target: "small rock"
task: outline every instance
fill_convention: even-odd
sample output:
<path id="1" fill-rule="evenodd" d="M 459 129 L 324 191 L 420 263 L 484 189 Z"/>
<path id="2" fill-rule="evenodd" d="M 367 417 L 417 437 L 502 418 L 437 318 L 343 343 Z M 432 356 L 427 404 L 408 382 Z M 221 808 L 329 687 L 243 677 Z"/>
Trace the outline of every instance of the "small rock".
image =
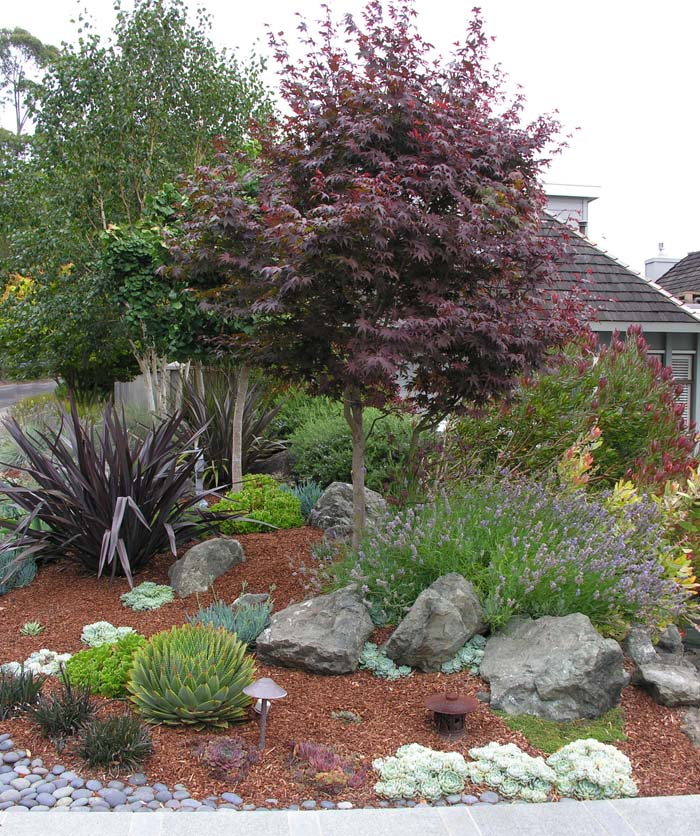
<path id="1" fill-rule="evenodd" d="M 677 656 L 683 656 L 683 642 L 677 627 L 674 625 L 668 625 L 661 634 L 656 646 L 657 651 Z"/>
<path id="2" fill-rule="evenodd" d="M 114 788 L 110 788 L 101 791 L 102 798 L 105 800 L 110 807 L 115 808 L 120 805 L 125 805 L 127 801 L 127 797 L 121 790 Z"/>
<path id="3" fill-rule="evenodd" d="M 37 794 L 36 800 L 38 804 L 43 805 L 47 807 L 54 807 L 56 803 L 56 799 L 49 793 L 44 792 Z"/>
<path id="4" fill-rule="evenodd" d="M 155 800 L 159 802 L 164 804 L 172 799 L 172 793 L 167 790 L 159 790 L 155 796 Z"/>
<path id="5" fill-rule="evenodd" d="M 315 800 L 308 799 L 308 800 L 303 801 L 301 805 L 302 809 L 307 810 L 312 810 L 316 808 L 317 804 Z"/>
<path id="6" fill-rule="evenodd" d="M 489 804 L 495 804 L 499 802 L 499 797 L 497 793 L 490 791 L 486 791 L 480 794 L 479 799 L 482 803 Z"/>
<path id="7" fill-rule="evenodd" d="M 472 805 L 478 803 L 479 799 L 475 796 L 470 794 L 465 794 L 461 796 L 461 802 L 467 805 Z"/>
<path id="8" fill-rule="evenodd" d="M 61 765 L 55 765 L 51 770 L 51 774 L 58 776 L 65 772 L 65 767 Z"/>
<path id="9" fill-rule="evenodd" d="M 177 789 L 173 794 L 173 799 L 180 801 L 184 800 L 190 797 L 190 793 L 184 789 Z"/>
<path id="10" fill-rule="evenodd" d="M 694 748 L 700 748 L 700 708 L 688 708 L 684 713 L 681 722 L 681 730 L 689 739 Z"/>
<path id="11" fill-rule="evenodd" d="M 334 809 L 336 805 L 335 804 L 335 803 L 329 800 L 322 800 L 319 806 L 323 809 Z"/>
<path id="12" fill-rule="evenodd" d="M 447 796 L 445 800 L 446 800 L 449 805 L 454 805 L 462 802 L 462 796 L 458 794 L 452 794 Z"/>
<path id="13" fill-rule="evenodd" d="M 137 787 L 141 787 L 147 784 L 147 780 L 146 776 L 142 773 L 137 773 L 132 775 L 127 778 L 127 782 Z"/>
<path id="14" fill-rule="evenodd" d="M 227 802 L 236 805 L 240 805 L 243 803 L 243 799 L 238 795 L 234 793 L 229 792 L 225 792 L 221 794 L 221 798 Z"/>
<path id="15" fill-rule="evenodd" d="M 21 797 L 20 793 L 17 789 L 11 788 L 0 792 L 0 802 L 10 802 L 15 803 L 19 801 Z"/>
<path id="16" fill-rule="evenodd" d="M 476 694 L 477 699 L 481 702 L 487 704 L 490 702 L 490 693 L 482 690 L 479 690 Z"/>
<path id="17" fill-rule="evenodd" d="M 92 791 L 97 792 L 103 788 L 103 786 L 101 782 L 97 780 L 91 779 L 86 782 L 85 787 Z"/>
<path id="18" fill-rule="evenodd" d="M 31 782 L 22 777 L 14 779 L 10 782 L 11 787 L 17 790 L 22 790 L 31 787 Z"/>
<path id="19" fill-rule="evenodd" d="M 73 791 L 73 787 L 67 786 L 65 787 L 58 788 L 53 792 L 53 796 L 58 799 L 61 799 L 66 797 L 70 797 Z"/>

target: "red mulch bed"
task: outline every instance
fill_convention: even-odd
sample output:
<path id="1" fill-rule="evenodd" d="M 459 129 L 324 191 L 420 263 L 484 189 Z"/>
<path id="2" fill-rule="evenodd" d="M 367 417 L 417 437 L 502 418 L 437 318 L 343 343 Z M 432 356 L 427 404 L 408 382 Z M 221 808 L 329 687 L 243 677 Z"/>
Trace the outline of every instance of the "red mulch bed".
<path id="1" fill-rule="evenodd" d="M 289 767 L 290 746 L 294 741 L 307 740 L 334 745 L 342 755 L 358 754 L 369 764 L 373 758 L 393 753 L 398 746 L 412 741 L 443 750 L 452 749 L 467 755 L 468 748 L 493 741 L 514 742 L 532 754 L 539 754 L 520 733 L 513 732 L 484 704 L 468 718 L 469 733 L 461 742 L 447 743 L 432 730 L 424 704 L 425 697 L 444 688 L 447 681 L 461 692 L 473 695 L 488 688 L 480 678 L 470 675 L 420 674 L 395 682 L 382 681 L 365 672 L 341 677 L 325 677 L 257 664 L 257 676 L 273 676 L 288 692 L 288 697 L 272 706 L 269 718 L 267 747 L 246 778 L 237 785 L 214 778 L 193 751 L 199 742 L 213 735 L 184 729 L 153 727 L 155 753 L 143 767 L 150 782 L 184 783 L 196 799 L 233 790 L 255 805 L 276 797 L 282 806 L 324 796 L 317 788 L 296 781 Z M 119 595 L 128 589 L 125 579 L 97 580 L 68 563 L 42 567 L 34 584 L 0 598 L 0 661 L 21 660 L 42 647 L 75 653 L 81 649 L 80 634 L 84 624 L 100 620 L 131 626 L 146 636 L 180 622 L 198 607 L 195 599 L 177 600 L 154 612 L 137 613 L 120 605 Z M 622 695 L 629 741 L 617 745 L 630 757 L 641 796 L 700 793 L 700 751 L 694 750 L 680 728 L 681 710 L 659 706 L 640 690 L 629 686 Z M 214 582 L 215 594 L 228 602 L 238 596 L 245 580 L 248 592 L 265 592 L 274 584 L 275 610 L 306 597 L 314 590 L 310 545 L 321 537 L 317 530 L 306 528 L 269 534 L 240 536 L 248 560 Z M 50 742 L 41 738 L 26 719 L 16 718 L 2 722 L 2 731 L 11 733 L 15 745 L 29 749 L 34 757 L 43 757 L 48 765 L 59 761 L 70 768 L 82 768 L 69 749 L 59 754 Z M 171 556 L 158 557 L 138 579 L 166 583 Z M 359 804 L 376 803 L 371 776 L 362 789 L 345 791 L 338 797 Z M 258 727 L 254 719 L 227 732 L 241 735 L 253 745 L 257 741 Z M 40 637 L 21 637 L 18 630 L 27 620 L 38 620 L 47 628 Z M 359 713 L 362 723 L 348 725 L 331 718 L 331 712 L 346 709 Z M 199 596 L 202 604 L 210 603 L 211 594 Z M 387 631 L 377 631 L 377 638 L 385 638 Z"/>

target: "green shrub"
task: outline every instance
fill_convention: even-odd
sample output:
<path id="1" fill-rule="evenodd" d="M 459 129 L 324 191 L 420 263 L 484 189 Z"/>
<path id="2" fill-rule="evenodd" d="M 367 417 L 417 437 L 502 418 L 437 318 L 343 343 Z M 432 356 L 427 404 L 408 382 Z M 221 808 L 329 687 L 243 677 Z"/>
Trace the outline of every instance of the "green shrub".
<path id="1" fill-rule="evenodd" d="M 174 591 L 172 587 L 168 585 L 160 585 L 150 581 L 145 581 L 138 585 L 128 592 L 121 595 L 120 599 L 123 605 L 136 611 L 148 611 L 157 609 L 174 600 Z"/>
<path id="2" fill-rule="evenodd" d="M 314 414 L 294 431 L 290 438 L 290 451 L 292 456 L 294 477 L 298 480 L 311 479 L 325 487 L 334 481 L 351 482 L 352 442 L 349 427 L 343 415 L 342 404 L 329 402 L 324 414 Z M 383 492 L 404 472 L 408 459 L 413 428 L 413 421 L 410 416 L 398 415 L 388 415 L 382 418 L 379 410 L 365 409 L 364 422 L 366 434 L 373 427 L 366 444 L 365 458 L 367 487 Z"/>
<path id="3" fill-rule="evenodd" d="M 591 336 L 569 346 L 560 357 L 553 359 L 549 370 L 524 380 L 510 402 L 496 403 L 485 412 L 457 421 L 451 452 L 467 467 L 512 469 L 524 473 L 536 473 L 553 468 L 566 451 L 595 427 L 601 431 L 602 444 L 593 451 L 592 484 L 611 485 L 623 477 L 631 478 L 638 484 L 662 486 L 667 480 L 682 477 L 695 462 L 693 435 L 684 427 L 681 408 L 676 402 L 677 388 L 669 369 L 663 369 L 657 359 L 649 355 L 639 328 L 630 328 L 625 339 L 614 338 L 610 346 L 600 350 Z"/>
<path id="4" fill-rule="evenodd" d="M 625 718 L 622 708 L 614 708 L 595 720 L 579 720 L 567 722 L 559 722 L 545 719 L 532 715 L 509 715 L 503 712 L 495 712 L 511 730 L 521 732 L 533 747 L 547 754 L 555 752 L 567 744 L 583 738 L 591 738 L 603 743 L 612 743 L 628 740 L 625 731 Z"/>
<path id="5" fill-rule="evenodd" d="M 111 770 L 117 768 L 131 771 L 140 766 L 154 751 L 150 733 L 141 721 L 128 712 L 125 714 L 111 716 L 104 719 L 94 719 L 81 726 L 76 745 L 76 752 L 88 766 Z"/>
<path id="6" fill-rule="evenodd" d="M 117 697 L 126 695 L 126 685 L 136 652 L 146 644 L 146 638 L 137 634 L 130 634 L 113 644 L 104 644 L 78 652 L 66 664 L 66 674 L 72 685 L 88 687 L 93 693 L 108 697 Z"/>
<path id="7" fill-rule="evenodd" d="M 242 691 L 253 681 L 254 661 L 245 654 L 246 645 L 235 636 L 222 629 L 216 629 L 211 626 L 185 624 L 154 635 L 136 656 L 128 685 L 132 700 L 147 722 L 171 725 L 189 725 L 199 729 L 207 727 L 227 728 L 229 724 L 243 720 L 251 700 Z"/>
<path id="8" fill-rule="evenodd" d="M 384 614 L 388 623 L 398 623 L 421 591 L 445 573 L 459 572 L 474 584 L 492 629 L 503 625 L 515 614 L 561 616 L 576 612 L 587 614 L 595 626 L 610 635 L 621 636 L 629 623 L 666 624 L 678 618 L 685 609 L 689 594 L 665 575 L 661 560 L 668 552 L 657 507 L 650 500 L 641 500 L 626 510 L 624 526 L 620 526 L 618 515 L 607 507 L 603 497 L 576 492 L 559 494 L 550 483 L 483 479 L 466 483 L 457 495 L 439 497 L 434 501 L 402 513 L 365 537 L 358 552 L 329 568 L 338 586 L 358 581 L 372 607 Z"/>
<path id="9" fill-rule="evenodd" d="M 304 526 L 300 500 L 290 492 L 283 490 L 282 486 L 273 477 L 266 475 L 250 475 L 243 476 L 243 489 L 239 492 L 227 494 L 224 499 L 210 508 L 211 513 L 231 513 L 240 517 L 242 515 L 254 521 L 247 522 L 237 519 L 225 520 L 217 524 L 224 534 L 264 533 L 272 531 L 272 527 L 284 529 Z"/>
<path id="10" fill-rule="evenodd" d="M 231 633 L 235 633 L 239 640 L 243 642 L 249 647 L 253 646 L 256 640 L 268 622 L 273 606 L 272 601 L 268 599 L 264 602 L 248 604 L 229 605 L 220 600 L 215 600 L 206 608 L 201 607 L 195 615 L 188 617 L 188 623 L 210 625 L 216 628 L 220 627 Z"/>

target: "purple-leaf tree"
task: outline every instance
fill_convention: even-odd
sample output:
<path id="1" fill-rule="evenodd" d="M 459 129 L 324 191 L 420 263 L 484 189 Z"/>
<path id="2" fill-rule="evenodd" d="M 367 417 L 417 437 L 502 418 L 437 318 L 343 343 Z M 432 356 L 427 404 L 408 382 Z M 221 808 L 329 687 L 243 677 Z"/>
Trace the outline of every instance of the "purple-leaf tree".
<path id="1" fill-rule="evenodd" d="M 217 299 L 244 306 L 256 319 L 245 350 L 316 391 L 342 399 L 353 440 L 354 538 L 356 544 L 365 524 L 363 408 L 369 405 L 384 407 L 401 397 L 425 415 L 442 415 L 507 391 L 522 372 L 538 365 L 550 347 L 561 345 L 577 329 L 576 308 L 547 292 L 557 256 L 556 242 L 539 232 L 544 198 L 538 179 L 559 124 L 548 118 L 522 124 L 522 99 L 507 100 L 499 71 L 487 69 L 486 40 L 477 9 L 448 61 L 440 59 L 416 31 L 412 3 L 371 1 L 358 21 L 348 15 L 337 25 L 328 11 L 313 36 L 303 20 L 299 27 L 305 57 L 292 57 L 281 34 L 269 37 L 280 65 L 281 89 L 289 114 L 262 137 L 254 200 L 249 179 L 236 176 L 234 165 L 222 158 L 219 170 L 200 170 L 189 186 L 192 210 L 183 247 L 174 255 L 184 269 L 215 286 Z"/>

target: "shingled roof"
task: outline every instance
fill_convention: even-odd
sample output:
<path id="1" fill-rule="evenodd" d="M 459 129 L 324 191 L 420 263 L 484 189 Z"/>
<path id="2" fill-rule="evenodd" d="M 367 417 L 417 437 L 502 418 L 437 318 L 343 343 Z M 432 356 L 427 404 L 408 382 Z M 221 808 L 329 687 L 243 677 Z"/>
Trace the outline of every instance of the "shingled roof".
<path id="1" fill-rule="evenodd" d="M 662 288 L 639 275 L 597 247 L 586 238 L 553 218 L 548 217 L 544 223 L 545 234 L 563 236 L 566 240 L 566 253 L 559 264 L 559 277 L 553 286 L 558 292 L 566 292 L 575 287 L 581 292 L 585 302 L 596 310 L 596 321 L 601 324 L 609 323 L 626 327 L 630 323 L 648 324 L 652 323 L 679 326 L 687 325 L 690 331 L 700 331 L 700 319 Z"/>
<path id="2" fill-rule="evenodd" d="M 690 253 L 658 279 L 657 283 L 673 295 L 678 296 L 685 292 L 700 293 L 700 250 Z"/>

